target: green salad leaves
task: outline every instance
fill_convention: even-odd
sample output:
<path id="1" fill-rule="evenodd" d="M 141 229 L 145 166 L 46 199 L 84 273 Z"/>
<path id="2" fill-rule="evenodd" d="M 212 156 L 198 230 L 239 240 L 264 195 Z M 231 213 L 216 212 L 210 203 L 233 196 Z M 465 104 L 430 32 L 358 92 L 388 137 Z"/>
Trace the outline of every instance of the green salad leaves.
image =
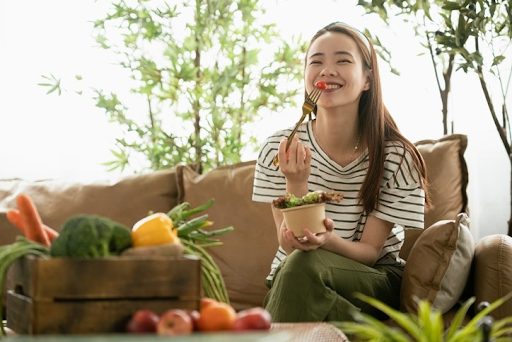
<path id="1" fill-rule="evenodd" d="M 339 202 L 344 198 L 342 193 L 329 192 L 321 191 L 314 191 L 307 194 L 301 197 L 297 197 L 294 195 L 289 193 L 285 196 L 273 200 L 273 204 L 275 208 L 282 209 L 290 208 L 304 205 L 321 203 L 328 202 Z"/>

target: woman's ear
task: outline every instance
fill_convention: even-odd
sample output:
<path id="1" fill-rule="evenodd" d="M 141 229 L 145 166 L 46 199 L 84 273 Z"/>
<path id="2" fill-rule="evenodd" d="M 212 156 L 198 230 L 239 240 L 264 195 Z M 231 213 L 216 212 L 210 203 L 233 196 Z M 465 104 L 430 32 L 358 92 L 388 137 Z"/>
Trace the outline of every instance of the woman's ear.
<path id="1" fill-rule="evenodd" d="M 363 91 L 366 91 L 370 89 L 371 81 L 370 82 L 370 78 L 371 77 L 367 76 L 365 84 L 364 83 Z"/>

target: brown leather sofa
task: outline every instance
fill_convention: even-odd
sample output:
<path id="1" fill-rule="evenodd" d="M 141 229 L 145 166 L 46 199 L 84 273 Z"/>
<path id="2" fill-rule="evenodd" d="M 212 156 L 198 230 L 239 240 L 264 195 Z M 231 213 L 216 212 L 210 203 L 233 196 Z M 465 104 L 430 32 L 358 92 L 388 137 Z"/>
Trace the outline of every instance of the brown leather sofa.
<path id="1" fill-rule="evenodd" d="M 19 231 L 8 223 L 4 213 L 15 205 L 16 194 L 28 193 L 34 200 L 45 223 L 57 230 L 69 216 L 81 213 L 101 215 L 131 226 L 150 211 L 165 212 L 184 200 L 194 206 L 204 203 L 212 197 L 216 202 L 207 212 L 216 229 L 232 225 L 235 231 L 220 237 L 224 245 L 209 250 L 222 271 L 233 306 L 238 309 L 261 305 L 267 289 L 263 283 L 277 247 L 275 228 L 269 204 L 251 202 L 254 160 L 235 165 L 218 168 L 202 175 L 197 174 L 191 166 L 180 166 L 167 170 L 92 182 L 80 182 L 65 180 L 28 181 L 20 180 L 0 180 L 0 245 L 12 243 Z M 464 155 L 468 138 L 463 135 L 449 135 L 436 140 L 424 140 L 416 144 L 424 157 L 428 166 L 433 208 L 426 214 L 425 231 L 407 231 L 401 256 L 408 259 L 401 291 L 403 311 L 415 311 L 415 298 L 425 298 L 435 303 L 449 318 L 457 308 L 460 301 L 476 295 L 476 303 L 495 300 L 512 291 L 512 238 L 502 234 L 487 236 L 475 242 L 471 235 L 467 218 L 468 209 L 466 191 L 468 176 Z M 512 316 L 512 301 L 509 301 L 493 313 L 494 318 Z"/>

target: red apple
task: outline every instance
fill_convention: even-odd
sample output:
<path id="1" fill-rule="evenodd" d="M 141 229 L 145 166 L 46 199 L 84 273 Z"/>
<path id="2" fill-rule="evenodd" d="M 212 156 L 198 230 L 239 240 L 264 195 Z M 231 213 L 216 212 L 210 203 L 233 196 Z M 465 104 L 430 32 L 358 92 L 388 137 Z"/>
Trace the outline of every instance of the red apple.
<path id="1" fill-rule="evenodd" d="M 140 334 L 145 333 L 152 333 L 156 332 L 157 324 L 159 320 L 159 316 L 154 312 L 150 310 L 146 309 L 143 309 L 136 311 L 128 322 L 126 326 L 126 331 L 130 333 Z"/>
<path id="2" fill-rule="evenodd" d="M 191 310 L 193 311 L 188 311 L 188 315 L 189 315 L 192 321 L 193 325 L 193 330 L 199 330 L 198 327 L 198 323 L 197 323 L 200 317 L 199 311 L 197 310 Z"/>
<path id="3" fill-rule="evenodd" d="M 271 316 L 269 312 L 263 308 L 259 307 L 255 307 L 238 312 L 237 317 L 233 325 L 233 330 L 239 331 L 246 330 L 269 330 L 271 326 Z"/>
<path id="4" fill-rule="evenodd" d="M 184 310 L 180 309 L 170 309 L 162 314 L 159 321 L 157 325 L 157 334 L 167 336 L 188 334 L 192 333 L 193 329 L 193 323 L 191 318 L 188 313 Z"/>

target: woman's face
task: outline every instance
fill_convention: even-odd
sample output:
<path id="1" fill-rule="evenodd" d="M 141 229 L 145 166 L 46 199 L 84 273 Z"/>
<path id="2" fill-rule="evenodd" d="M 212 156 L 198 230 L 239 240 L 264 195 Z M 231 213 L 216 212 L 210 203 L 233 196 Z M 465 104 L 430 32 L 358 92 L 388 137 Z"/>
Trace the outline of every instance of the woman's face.
<path id="1" fill-rule="evenodd" d="M 309 94 L 317 81 L 324 81 L 327 85 L 327 89 L 323 91 L 322 95 L 317 103 L 318 107 L 328 108 L 341 107 L 353 107 L 357 108 L 362 92 L 369 89 L 369 83 L 368 78 L 363 66 L 362 57 L 357 44 L 352 38 L 345 34 L 333 32 L 327 32 L 315 40 L 310 46 L 307 57 L 306 63 L 305 76 L 306 89 Z"/>

